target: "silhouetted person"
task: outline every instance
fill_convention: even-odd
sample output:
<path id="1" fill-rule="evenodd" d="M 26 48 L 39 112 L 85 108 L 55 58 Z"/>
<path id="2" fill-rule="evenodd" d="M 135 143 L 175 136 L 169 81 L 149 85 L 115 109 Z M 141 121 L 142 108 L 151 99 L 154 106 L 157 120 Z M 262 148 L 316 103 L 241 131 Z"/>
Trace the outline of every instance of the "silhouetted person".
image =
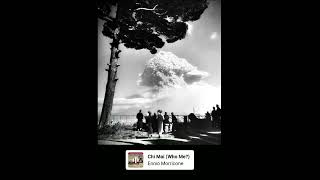
<path id="1" fill-rule="evenodd" d="M 148 111 L 148 116 L 145 116 L 147 126 L 148 130 L 148 134 L 152 134 L 153 133 L 152 120 L 152 115 L 150 111 Z"/>
<path id="2" fill-rule="evenodd" d="M 217 103 L 216 108 L 216 110 L 218 118 L 221 119 L 221 109 Z"/>
<path id="3" fill-rule="evenodd" d="M 158 122 L 158 133 L 159 135 L 163 133 L 163 124 L 164 118 L 162 114 L 162 111 L 160 110 L 158 110 L 157 120 Z"/>
<path id="4" fill-rule="evenodd" d="M 176 131 L 177 123 L 177 119 L 173 112 L 171 113 L 172 119 L 172 132 Z"/>
<path id="5" fill-rule="evenodd" d="M 192 121 L 190 122 L 195 121 L 198 119 L 194 113 L 190 113 L 188 116 L 188 118 Z"/>
<path id="6" fill-rule="evenodd" d="M 137 130 L 140 131 L 142 130 L 143 124 L 143 117 L 144 117 L 140 109 L 139 112 L 136 116 L 137 120 L 138 118 L 137 126 Z"/>
<path id="7" fill-rule="evenodd" d="M 168 116 L 167 112 L 165 112 L 164 119 L 163 123 L 164 123 L 163 127 L 163 131 L 166 133 L 167 133 L 165 129 L 165 127 L 169 125 L 169 114 Z"/>
<path id="8" fill-rule="evenodd" d="M 213 107 L 213 109 L 211 113 L 212 119 L 212 125 L 214 129 L 216 127 L 217 119 L 217 113 L 215 109 L 215 107 Z"/>
<path id="9" fill-rule="evenodd" d="M 217 122 L 219 126 L 220 129 L 221 125 L 221 117 L 222 113 L 221 109 L 217 103 L 216 108 L 216 112 L 217 116 L 216 114 L 217 118 Z"/>
<path id="10" fill-rule="evenodd" d="M 155 112 L 154 115 L 152 117 L 152 122 L 153 130 L 154 132 L 158 132 L 158 126 L 157 128 L 158 123 L 157 120 L 157 116 Z"/>
<path id="11" fill-rule="evenodd" d="M 207 111 L 205 115 L 206 120 L 211 121 L 211 114 Z"/>
<path id="12" fill-rule="evenodd" d="M 185 128 L 187 127 L 188 123 L 188 116 L 184 116 L 184 123 L 183 124 Z"/>
<path id="13" fill-rule="evenodd" d="M 199 128 L 199 122 L 197 117 L 194 113 L 190 113 L 188 116 L 188 118 L 190 121 L 190 123 L 191 127 L 195 128 Z"/>

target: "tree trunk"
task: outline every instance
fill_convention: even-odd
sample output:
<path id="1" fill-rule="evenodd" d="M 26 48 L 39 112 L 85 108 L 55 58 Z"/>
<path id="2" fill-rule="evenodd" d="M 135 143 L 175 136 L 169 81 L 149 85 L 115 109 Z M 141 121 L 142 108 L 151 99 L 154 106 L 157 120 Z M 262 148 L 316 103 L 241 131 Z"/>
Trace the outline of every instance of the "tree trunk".
<path id="1" fill-rule="evenodd" d="M 99 128 L 101 128 L 105 126 L 111 119 L 111 115 L 115 90 L 116 84 L 118 79 L 117 74 L 117 69 L 119 65 L 118 63 L 119 53 L 120 53 L 119 46 L 119 38 L 118 40 L 119 27 L 114 30 L 114 35 L 112 43 L 110 43 L 111 47 L 111 51 L 110 60 L 108 66 L 109 66 L 107 70 L 108 72 L 108 79 L 106 87 L 104 100 L 101 114 L 99 124 Z M 118 8 L 117 6 L 114 8 Z"/>
<path id="2" fill-rule="evenodd" d="M 108 79 L 106 87 L 105 95 L 102 109 L 99 126 L 100 128 L 106 125 L 111 119 L 111 114 L 114 96 L 116 84 L 118 79 L 117 80 L 117 75 L 118 57 L 117 59 L 116 54 L 119 50 L 118 47 L 118 43 L 117 45 L 112 45 L 111 50 L 111 54 L 108 72 Z M 114 44 L 115 40 L 114 38 L 113 43 L 110 44 Z"/>

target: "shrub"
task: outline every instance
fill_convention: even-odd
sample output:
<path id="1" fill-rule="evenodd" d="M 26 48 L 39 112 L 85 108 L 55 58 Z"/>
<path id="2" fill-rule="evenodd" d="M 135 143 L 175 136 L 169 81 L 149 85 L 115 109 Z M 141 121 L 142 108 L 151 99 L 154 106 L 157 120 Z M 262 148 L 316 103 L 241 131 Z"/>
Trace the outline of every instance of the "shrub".
<path id="1" fill-rule="evenodd" d="M 121 125 L 119 122 L 114 124 L 109 124 L 97 130 L 97 134 L 100 135 L 108 135 L 115 134 L 121 129 Z"/>

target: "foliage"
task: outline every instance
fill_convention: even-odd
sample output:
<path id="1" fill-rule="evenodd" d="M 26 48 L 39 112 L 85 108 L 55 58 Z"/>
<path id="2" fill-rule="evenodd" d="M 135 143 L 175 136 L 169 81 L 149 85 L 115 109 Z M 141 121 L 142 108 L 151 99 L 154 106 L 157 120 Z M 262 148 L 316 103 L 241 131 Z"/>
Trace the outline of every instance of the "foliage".
<path id="1" fill-rule="evenodd" d="M 122 126 L 121 123 L 118 122 L 114 124 L 108 124 L 105 126 L 97 130 L 97 134 L 100 135 L 108 135 L 115 134 L 120 130 Z"/>
<path id="2" fill-rule="evenodd" d="M 105 20 L 102 33 L 106 36 L 113 39 L 117 33 L 117 37 L 124 46 L 128 48 L 141 49 L 148 49 L 153 54 L 157 53 L 157 48 L 163 47 L 165 43 L 164 40 L 168 43 L 172 43 L 184 38 L 188 29 L 187 21 L 194 21 L 199 19 L 201 15 L 208 6 L 207 0 L 128 0 L 99 0 L 97 4 L 97 12 L 100 19 Z M 117 12 L 115 17 L 111 16 L 113 7 L 117 7 Z"/>

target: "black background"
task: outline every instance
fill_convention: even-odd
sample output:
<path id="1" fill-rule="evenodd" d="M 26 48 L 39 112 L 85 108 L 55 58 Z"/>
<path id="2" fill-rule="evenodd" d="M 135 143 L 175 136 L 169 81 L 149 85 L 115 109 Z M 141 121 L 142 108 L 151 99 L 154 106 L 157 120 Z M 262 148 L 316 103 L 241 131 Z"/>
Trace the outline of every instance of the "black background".
<path id="1" fill-rule="evenodd" d="M 10 131 L 3 137 L 9 137 L 10 156 L 6 167 L 13 167 L 10 177 L 18 175 L 25 177 L 30 175 L 34 178 L 107 179 L 112 176 L 139 174 L 143 177 L 150 178 L 147 174 L 164 173 L 175 174 L 179 176 L 204 175 L 214 178 L 220 176 L 252 177 L 256 179 L 262 176 L 273 178 L 273 174 L 280 172 L 286 174 L 293 171 L 283 169 L 290 164 L 297 161 L 297 157 L 288 154 L 306 140 L 296 133 L 297 125 L 307 114 L 299 114 L 302 110 L 299 101 L 306 98 L 297 95 L 297 84 L 306 83 L 297 72 L 297 68 L 304 69 L 306 64 L 294 62 L 294 58 L 306 58 L 306 54 L 299 53 L 303 48 L 296 49 L 297 41 L 294 22 L 303 20 L 297 16 L 292 16 L 294 9 L 288 4 L 269 4 L 264 2 L 222 1 L 221 6 L 222 20 L 222 83 L 223 137 L 221 146 L 140 146 L 145 149 L 195 149 L 195 171 L 125 171 L 125 150 L 134 147 L 118 146 L 110 146 L 104 147 L 96 145 L 97 89 L 97 22 L 94 2 L 64 1 L 56 2 L 21 2 L 3 6 L 9 10 L 2 16 L 7 24 L 3 26 L 2 41 L 5 45 L 3 62 L 2 71 L 5 83 L 2 89 L 7 91 L 2 94 L 9 99 L 4 109 L 9 115 L 9 120 L 4 119 L 2 128 Z M 111 156 L 114 163 L 110 164 L 105 159 Z M 304 130 L 302 122 L 298 128 Z"/>
<path id="2" fill-rule="evenodd" d="M 215 175 L 215 177 L 222 176 L 223 164 L 223 146 L 209 146 L 205 145 L 201 146 L 177 145 L 179 146 L 99 146 L 97 152 L 98 157 L 99 155 L 98 162 L 99 166 L 97 175 L 102 179 L 105 178 L 105 171 L 112 170 L 109 172 L 114 172 L 121 175 L 128 176 L 137 175 L 137 177 L 142 177 L 147 175 L 156 174 L 165 174 L 174 175 L 172 174 L 181 175 L 198 175 L 205 174 L 209 172 Z M 127 171 L 125 168 L 125 150 L 139 150 L 144 149 L 157 150 L 161 149 L 166 150 L 188 150 L 193 149 L 195 157 L 195 165 L 194 163 L 195 170 L 191 171 L 191 170 L 178 171 L 170 170 L 161 170 L 131 171 Z M 106 163 L 109 162 L 110 164 Z"/>

